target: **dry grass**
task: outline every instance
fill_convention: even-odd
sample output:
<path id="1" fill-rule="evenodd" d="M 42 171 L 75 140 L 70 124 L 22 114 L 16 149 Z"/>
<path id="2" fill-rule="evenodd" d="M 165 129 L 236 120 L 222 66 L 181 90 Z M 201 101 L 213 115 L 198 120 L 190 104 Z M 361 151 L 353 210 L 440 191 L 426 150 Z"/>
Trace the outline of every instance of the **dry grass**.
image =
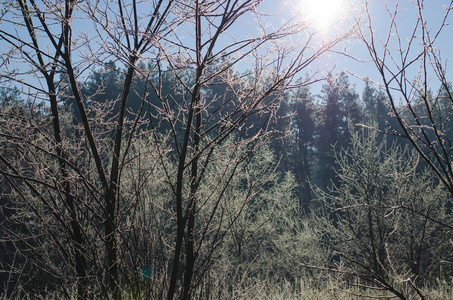
<path id="1" fill-rule="evenodd" d="M 259 300 L 263 299 L 268 300 L 350 300 L 373 299 L 398 299 L 389 292 L 366 290 L 360 289 L 356 287 L 345 287 L 340 285 L 334 280 L 330 280 L 321 284 L 315 284 L 312 282 L 300 280 L 297 284 L 292 284 L 288 282 L 284 282 L 279 284 L 271 284 L 265 281 L 256 282 L 252 285 L 240 288 L 236 288 L 229 291 L 221 290 L 217 287 L 210 287 L 210 296 L 207 297 L 205 291 L 199 290 L 194 294 L 194 300 Z M 424 291 L 425 300 L 440 300 L 453 299 L 453 282 L 440 281 L 434 289 Z M 18 290 L 13 297 L 1 296 L 0 300 L 16 300 L 23 299 L 28 300 L 34 299 L 45 300 L 64 299 L 63 294 L 56 292 L 48 292 L 44 291 L 39 295 L 32 295 L 22 290 Z M 123 295 L 123 299 L 127 300 L 138 299 L 128 295 Z M 407 298 L 413 300 L 421 298 L 416 295 Z"/>

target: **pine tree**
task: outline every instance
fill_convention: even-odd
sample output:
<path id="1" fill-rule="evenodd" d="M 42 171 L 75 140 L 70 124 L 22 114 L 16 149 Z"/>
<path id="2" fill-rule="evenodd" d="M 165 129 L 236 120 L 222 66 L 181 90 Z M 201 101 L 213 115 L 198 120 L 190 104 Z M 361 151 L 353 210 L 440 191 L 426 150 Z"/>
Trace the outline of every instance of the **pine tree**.
<path id="1" fill-rule="evenodd" d="M 322 107 L 320 111 L 317 138 L 317 146 L 319 158 L 319 186 L 325 188 L 336 182 L 335 175 L 335 161 L 334 156 L 341 149 L 349 146 L 350 137 L 349 126 L 354 126 L 362 121 L 362 108 L 358 101 L 359 97 L 349 82 L 348 76 L 343 72 L 335 79 L 329 76 L 327 84 L 324 85 L 321 91 Z"/>
<path id="2" fill-rule="evenodd" d="M 336 80 L 336 85 L 338 88 L 339 96 L 339 100 L 341 107 L 342 118 L 341 129 L 343 133 L 341 146 L 343 147 L 348 146 L 351 136 L 349 130 L 349 126 L 355 126 L 362 121 L 362 108 L 359 103 L 359 97 L 354 88 L 349 82 L 349 79 L 345 72 L 341 72 Z"/>
<path id="3" fill-rule="evenodd" d="M 329 76 L 327 83 L 323 85 L 321 92 L 322 105 L 320 110 L 318 113 L 318 120 L 316 141 L 318 158 L 318 166 L 319 170 L 317 184 L 322 188 L 327 188 L 334 179 L 334 168 L 335 164 L 334 153 L 338 151 L 341 147 L 344 130 L 346 127 L 343 117 L 342 109 L 340 101 L 339 88 L 332 76 Z"/>
<path id="4" fill-rule="evenodd" d="M 311 190 L 310 183 L 313 164 L 313 159 L 315 124 L 314 116 L 315 110 L 313 101 L 313 97 L 308 87 L 304 87 L 297 90 L 296 98 L 292 105 L 292 109 L 295 114 L 293 118 L 294 134 L 295 143 L 294 164 L 293 170 L 299 186 L 299 198 L 300 206 L 306 208 L 308 207 L 311 199 Z"/>

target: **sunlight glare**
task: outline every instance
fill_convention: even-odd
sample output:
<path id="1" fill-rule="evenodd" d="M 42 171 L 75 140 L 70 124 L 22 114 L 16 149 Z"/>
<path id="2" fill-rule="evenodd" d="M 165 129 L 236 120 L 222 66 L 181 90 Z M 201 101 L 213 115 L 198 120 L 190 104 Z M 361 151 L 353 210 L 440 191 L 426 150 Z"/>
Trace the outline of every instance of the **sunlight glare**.
<path id="1" fill-rule="evenodd" d="M 339 20 L 344 13 L 345 7 L 344 0 L 299 0 L 299 8 L 302 15 L 304 19 L 319 29 L 326 29 L 331 26 Z"/>

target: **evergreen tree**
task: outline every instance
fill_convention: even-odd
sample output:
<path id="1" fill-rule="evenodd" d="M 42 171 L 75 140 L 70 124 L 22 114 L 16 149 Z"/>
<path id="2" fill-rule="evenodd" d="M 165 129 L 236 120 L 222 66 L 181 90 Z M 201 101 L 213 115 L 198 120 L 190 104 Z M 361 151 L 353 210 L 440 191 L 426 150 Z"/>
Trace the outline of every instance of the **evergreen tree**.
<path id="1" fill-rule="evenodd" d="M 364 89 L 362 93 L 363 117 L 363 121 L 365 125 L 374 126 L 376 127 L 376 129 L 382 132 L 395 133 L 392 125 L 396 125 L 396 129 L 398 126 L 390 116 L 389 113 L 389 109 L 386 104 L 386 97 L 385 93 L 381 90 L 376 90 L 370 83 L 366 78 L 365 80 L 365 85 Z M 389 135 L 388 140 L 393 140 Z"/>
<path id="2" fill-rule="evenodd" d="M 293 121 L 294 137 L 294 146 L 295 150 L 293 155 L 294 165 L 293 169 L 299 188 L 299 198 L 300 206 L 306 208 L 308 207 L 311 199 L 311 188 L 310 186 L 311 174 L 313 166 L 313 160 L 315 125 L 315 108 L 312 95 L 308 87 L 304 87 L 297 90 L 296 98 L 292 105 L 292 109 L 294 113 Z"/>
<path id="3" fill-rule="evenodd" d="M 321 92 L 321 97 L 323 100 L 319 118 L 320 123 L 318 124 L 317 133 L 317 144 L 319 168 L 319 175 L 318 185 L 324 188 L 328 186 L 329 182 L 333 179 L 334 157 L 334 148 L 337 149 L 341 134 L 341 124 L 343 123 L 341 117 L 341 109 L 338 94 L 338 89 L 334 84 L 333 80 L 330 76 L 328 83 L 323 85 Z"/>
<path id="4" fill-rule="evenodd" d="M 392 127 L 396 128 L 397 124 L 396 120 L 390 116 L 390 111 L 386 103 L 387 103 L 387 98 L 384 92 L 385 91 L 379 90 L 377 93 L 376 105 L 375 110 L 376 110 L 377 122 L 379 130 L 386 130 L 387 127 L 391 124 L 393 124 Z"/>
<path id="5" fill-rule="evenodd" d="M 440 88 L 435 100 L 435 105 L 437 110 L 436 114 L 437 121 L 447 140 L 449 144 L 453 144 L 453 124 L 452 120 L 453 116 L 452 117 L 453 111 L 451 97 L 453 93 L 453 89 L 451 83 L 447 85 L 444 85 Z"/>
<path id="6" fill-rule="evenodd" d="M 349 125 L 353 125 L 358 124 L 361 119 L 361 108 L 358 102 L 358 96 L 353 87 L 350 86 L 349 79 L 345 73 L 342 73 L 335 79 L 329 76 L 327 83 L 323 85 L 321 92 L 322 106 L 320 111 L 317 138 L 317 144 L 319 159 L 319 176 L 318 183 L 320 187 L 325 188 L 336 182 L 335 175 L 335 154 L 341 149 L 348 146 L 350 138 Z"/>
<path id="7" fill-rule="evenodd" d="M 278 100 L 274 99 L 272 100 L 278 108 L 276 110 L 276 117 L 272 125 L 272 128 L 269 128 L 274 132 L 271 136 L 271 147 L 275 154 L 279 160 L 278 171 L 282 174 L 293 169 L 290 157 L 290 153 L 288 153 L 288 144 L 290 143 L 290 139 L 289 135 L 291 126 L 291 120 L 290 116 L 291 112 L 290 95 L 287 91 L 282 96 L 278 97 L 277 96 Z"/>
<path id="8" fill-rule="evenodd" d="M 16 86 L 15 88 L 15 86 L 11 88 L 2 86 L 1 88 L 0 86 L 0 108 L 4 108 L 6 106 L 18 106 L 20 102 L 20 92 Z"/>
<path id="9" fill-rule="evenodd" d="M 339 89 L 332 77 L 330 75 L 327 83 L 323 85 L 321 92 L 322 105 L 319 111 L 316 142 L 318 154 L 318 166 L 319 170 L 317 183 L 320 187 L 324 188 L 328 187 L 330 183 L 334 178 L 334 168 L 335 162 L 334 157 L 334 153 L 338 151 L 341 147 L 340 142 L 342 138 L 344 129 L 346 125 L 343 120 L 339 94 Z"/>
<path id="10" fill-rule="evenodd" d="M 365 82 L 365 86 L 362 93 L 362 102 L 364 107 L 364 111 L 363 119 L 365 124 L 371 124 L 376 122 L 379 116 L 377 114 L 377 105 L 378 99 L 376 90 L 370 83 L 366 77 L 364 81 Z"/>
<path id="11" fill-rule="evenodd" d="M 93 71 L 87 83 L 83 86 L 82 91 L 83 94 L 90 99 L 89 102 L 98 102 L 113 101 L 121 96 L 121 83 L 123 75 L 120 70 L 116 66 L 115 62 L 109 60 L 101 69 Z"/>
<path id="12" fill-rule="evenodd" d="M 336 85 L 338 88 L 339 97 L 339 101 L 341 106 L 342 118 L 343 143 L 346 143 L 340 146 L 345 146 L 349 144 L 350 136 L 349 127 L 350 125 L 355 126 L 362 121 L 362 108 L 359 103 L 359 97 L 354 88 L 349 82 L 349 79 L 346 73 L 341 72 L 336 80 Z"/>

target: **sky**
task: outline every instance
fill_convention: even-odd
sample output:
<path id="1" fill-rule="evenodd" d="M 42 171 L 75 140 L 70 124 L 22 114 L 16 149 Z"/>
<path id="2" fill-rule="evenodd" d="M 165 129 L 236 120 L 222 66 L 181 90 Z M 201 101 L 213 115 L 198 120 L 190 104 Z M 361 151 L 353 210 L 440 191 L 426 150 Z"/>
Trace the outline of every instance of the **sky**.
<path id="1" fill-rule="evenodd" d="M 270 14 L 268 21 L 278 28 L 281 23 L 296 17 L 310 24 L 308 30 L 317 31 L 319 39 L 327 40 L 349 30 L 358 23 L 365 32 L 367 31 L 368 16 L 365 10 L 365 3 L 367 3 L 369 15 L 377 38 L 385 39 L 389 33 L 392 14 L 397 10 L 397 16 L 395 20 L 398 30 L 392 29 L 389 45 L 393 55 L 399 55 L 398 42 L 402 43 L 401 48 L 406 49 L 408 40 L 412 35 L 418 20 L 418 9 L 415 1 L 409 0 L 304 0 L 264 0 L 258 8 L 258 12 Z M 324 72 L 320 76 L 324 76 L 329 72 L 337 74 L 343 71 L 348 73 L 350 81 L 356 87 L 356 91 L 361 95 L 364 85 L 363 78 L 368 77 L 374 82 L 382 84 L 382 79 L 374 64 L 370 59 L 370 54 L 362 41 L 352 34 L 352 36 L 343 40 L 330 52 L 319 58 L 320 63 L 324 68 Z M 447 7 L 452 7 L 452 1 L 442 0 L 426 0 L 422 10 L 427 26 L 433 34 L 437 31 L 442 23 Z M 438 36 L 434 46 L 439 49 L 444 62 L 448 62 L 448 58 L 453 55 L 453 43 L 451 39 L 453 32 L 451 27 L 448 23 L 443 29 L 442 33 Z M 250 32 L 256 24 L 252 18 L 246 19 L 238 22 L 233 28 L 232 35 L 241 36 L 246 32 Z M 415 57 L 421 51 L 420 38 L 417 37 L 410 48 L 408 57 Z M 430 86 L 434 91 L 440 86 L 431 73 Z M 312 93 L 317 94 L 321 90 L 322 82 L 311 86 Z M 417 62 L 415 68 L 409 69 L 415 74 L 419 65 Z M 453 14 L 447 18 L 447 22 L 453 18 Z M 453 78 L 453 73 L 449 72 L 449 78 Z M 419 29 L 414 35 L 420 35 Z M 400 39 L 395 38 L 398 32 Z M 303 71 L 299 76 L 304 77 Z"/>
<path id="2" fill-rule="evenodd" d="M 327 40 L 333 36 L 349 30 L 356 19 L 364 16 L 365 0 L 264 0 L 256 10 L 267 13 L 269 17 L 265 20 L 272 26 L 277 27 L 283 25 L 287 20 L 300 18 L 301 22 L 306 21 L 311 25 L 306 30 L 318 32 L 318 38 Z M 327 72 L 338 73 L 344 71 L 348 72 L 351 83 L 356 86 L 356 91 L 361 94 L 364 84 L 362 78 L 366 76 L 380 84 L 381 79 L 362 41 L 353 37 L 344 40 L 335 47 L 334 51 L 320 57 L 319 60 L 324 69 L 323 77 Z M 389 13 L 383 3 L 387 3 L 387 7 L 392 11 L 398 3 L 398 16 L 396 21 L 403 48 L 408 38 L 412 36 L 412 31 L 418 19 L 416 7 L 414 1 L 408 0 L 368 0 L 369 13 L 375 30 L 380 37 L 385 38 L 388 32 L 390 21 Z M 443 0 L 425 0 L 423 12 L 427 26 L 434 33 L 440 25 L 445 13 L 445 6 L 452 6 L 451 1 Z M 444 61 L 448 62 L 448 58 L 453 55 L 453 33 L 451 25 L 447 25 L 439 36 L 434 46 L 438 48 Z M 231 28 L 231 36 L 238 37 L 253 33 L 258 25 L 252 15 L 241 19 Z M 410 51 L 410 56 L 415 56 L 420 50 L 420 44 L 416 41 Z M 87 32 L 94 31 L 87 21 L 86 24 L 75 29 Z M 390 40 L 392 51 L 398 52 L 393 48 L 397 45 L 394 32 Z M 312 92 L 316 94 L 320 91 L 322 84 L 312 85 Z M 437 89 L 436 81 L 433 77 L 430 82 L 433 89 Z M 222 42 L 227 43 L 232 42 L 227 38 Z M 4 30 L 6 26 L 4 22 L 0 24 Z M 449 78 L 453 78 L 453 74 L 449 72 Z M 367 22 L 360 22 L 361 27 Z M 300 77 L 306 76 L 302 71 Z M 186 39 L 190 44 L 190 36 Z M 194 31 L 188 27 L 188 32 Z M 447 21 L 452 21 L 450 17 Z"/>
<path id="3" fill-rule="evenodd" d="M 370 57 L 369 53 L 363 42 L 353 37 L 344 40 L 336 49 L 340 52 L 345 52 L 347 55 L 337 54 L 331 54 L 320 59 L 334 67 L 332 72 L 337 73 L 343 71 L 350 73 L 349 77 L 351 82 L 356 85 L 356 91 L 361 94 L 364 84 L 362 78 L 367 77 L 378 83 L 382 82 L 381 77 Z M 393 0 L 374 0 L 369 2 L 368 9 L 374 29 L 379 37 L 383 39 L 387 37 L 391 21 L 390 14 L 397 8 L 398 14 L 395 20 L 403 49 L 407 48 L 407 41 L 412 35 L 418 19 L 418 10 L 415 1 L 403 0 L 399 1 Z M 330 27 L 325 26 L 327 31 L 346 30 L 354 21 L 355 16 L 364 16 L 365 0 L 292 0 L 295 3 L 302 3 L 301 7 L 302 13 L 306 12 L 310 15 L 310 7 L 304 6 L 304 1 L 309 3 L 320 2 L 321 6 L 329 7 L 329 2 L 340 3 L 344 6 L 339 14 L 333 16 L 338 23 Z M 426 23 L 432 35 L 440 28 L 447 8 L 452 6 L 452 1 L 434 0 L 426 0 L 422 10 Z M 444 62 L 448 62 L 448 58 L 453 56 L 453 31 L 451 25 L 446 25 L 436 41 L 434 45 L 440 52 Z M 419 35 L 408 51 L 411 57 L 415 57 L 421 50 Z M 398 53 L 398 45 L 395 31 L 392 31 L 390 41 L 390 46 L 393 54 Z M 438 89 L 438 83 L 431 73 L 430 85 L 432 89 Z M 365 28 L 367 22 L 361 22 L 362 28 Z M 317 86 L 312 89 L 317 92 L 321 87 Z M 448 72 L 448 78 L 452 78 L 452 72 Z M 448 17 L 447 22 L 452 20 L 453 15 Z M 323 18 L 321 14 L 315 18 Z M 339 5 L 334 9 L 339 11 Z M 420 35 L 420 30 L 414 34 Z M 414 73 L 418 70 L 412 69 Z M 387 7 L 383 4 L 387 2 Z"/>

